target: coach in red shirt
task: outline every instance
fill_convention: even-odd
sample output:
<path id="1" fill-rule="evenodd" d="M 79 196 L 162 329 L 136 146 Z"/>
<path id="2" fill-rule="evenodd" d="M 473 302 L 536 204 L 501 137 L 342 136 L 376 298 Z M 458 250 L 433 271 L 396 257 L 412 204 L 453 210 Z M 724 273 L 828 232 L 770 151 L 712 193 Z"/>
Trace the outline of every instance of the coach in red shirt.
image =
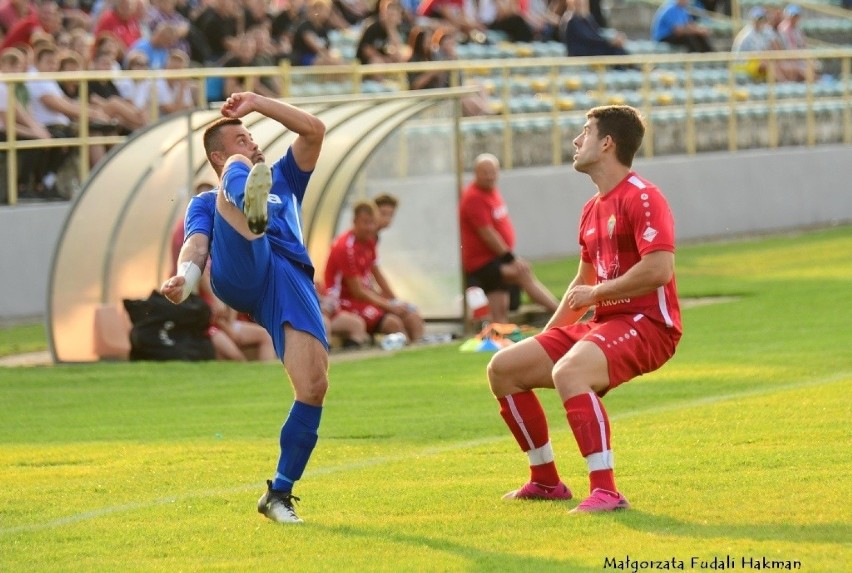
<path id="1" fill-rule="evenodd" d="M 493 154 L 481 154 L 474 161 L 474 179 L 464 191 L 459 208 L 463 269 L 465 273 L 467 287 L 480 286 L 488 296 L 491 318 L 494 322 L 503 323 L 508 322 L 511 289 L 517 285 L 528 294 L 533 301 L 553 312 L 558 308 L 558 301 L 535 277 L 529 263 L 514 254 L 515 234 L 506 206 L 496 184 L 499 172 L 499 161 Z"/>

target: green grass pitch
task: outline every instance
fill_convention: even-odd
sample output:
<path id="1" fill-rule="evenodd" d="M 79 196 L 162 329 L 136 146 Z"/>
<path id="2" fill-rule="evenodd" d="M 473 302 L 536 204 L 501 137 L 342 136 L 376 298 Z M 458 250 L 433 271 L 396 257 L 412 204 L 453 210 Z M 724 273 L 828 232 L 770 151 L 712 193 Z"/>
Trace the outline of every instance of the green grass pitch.
<path id="1" fill-rule="evenodd" d="M 635 509 L 609 515 L 568 515 L 575 503 L 502 502 L 501 495 L 527 480 L 526 460 L 504 425 L 483 374 L 490 354 L 460 354 L 456 344 L 405 351 L 365 360 L 334 363 L 318 448 L 296 490 L 303 526 L 280 526 L 264 520 L 253 507 L 276 463 L 278 429 L 292 397 L 279 366 L 266 364 L 106 364 L 0 369 L 0 572 L 294 571 L 505 571 L 509 572 L 647 570 L 666 564 L 700 572 L 700 565 L 731 558 L 734 572 L 769 563 L 811 571 L 848 571 L 851 563 L 852 405 L 852 226 L 799 234 L 681 248 L 676 261 L 682 298 L 726 296 L 732 301 L 684 309 L 685 335 L 674 359 L 661 370 L 626 384 L 605 398 L 612 425 L 618 484 Z M 587 492 L 587 474 L 554 391 L 541 391 L 561 475 L 580 499 Z M 42 346 L 40 328 L 0 330 L 0 355 Z M 536 264 L 544 282 L 559 294 L 577 268 L 575 259 Z"/>

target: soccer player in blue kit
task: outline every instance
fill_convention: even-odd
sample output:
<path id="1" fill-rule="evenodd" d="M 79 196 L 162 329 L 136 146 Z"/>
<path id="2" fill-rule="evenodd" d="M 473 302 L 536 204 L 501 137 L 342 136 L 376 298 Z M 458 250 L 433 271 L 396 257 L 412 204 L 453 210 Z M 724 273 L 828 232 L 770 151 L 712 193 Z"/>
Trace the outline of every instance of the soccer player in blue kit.
<path id="1" fill-rule="evenodd" d="M 323 402 L 328 386 L 328 343 L 313 279 L 314 269 L 304 245 L 301 227 L 301 203 L 324 140 L 325 126 L 318 118 L 291 105 L 249 92 L 232 94 L 221 107 L 222 117 L 208 127 L 203 138 L 207 158 L 220 179 L 218 188 L 193 197 L 187 207 L 184 243 L 179 257 L 177 274 L 164 282 L 160 292 L 175 304 L 184 301 L 195 287 L 210 256 L 212 289 L 218 298 L 236 310 L 248 313 L 269 332 L 294 390 L 295 399 L 280 432 L 280 455 L 274 479 L 267 481 L 267 490 L 258 501 L 258 512 L 278 523 L 302 523 L 294 508 L 293 484 L 301 477 L 316 443 Z M 270 166 L 240 118 L 254 111 L 276 121 L 297 136 L 285 155 Z"/>

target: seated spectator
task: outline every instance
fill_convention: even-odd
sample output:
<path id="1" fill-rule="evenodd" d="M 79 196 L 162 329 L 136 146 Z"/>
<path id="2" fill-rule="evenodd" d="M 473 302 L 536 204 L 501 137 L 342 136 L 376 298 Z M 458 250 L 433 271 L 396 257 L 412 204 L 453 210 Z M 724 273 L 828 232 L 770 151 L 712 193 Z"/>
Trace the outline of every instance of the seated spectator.
<path id="1" fill-rule="evenodd" d="M 413 35 L 412 42 L 415 46 L 417 53 L 412 50 L 412 58 L 408 61 L 453 61 L 457 60 L 455 32 L 450 28 L 441 28 L 432 33 L 425 29 L 421 35 L 421 29 L 412 30 Z M 409 74 L 409 83 L 410 89 L 430 89 L 451 87 L 451 77 L 449 71 L 426 71 Z M 477 93 L 461 97 L 462 112 L 464 116 L 492 115 L 487 95 L 481 87 Z"/>
<path id="2" fill-rule="evenodd" d="M 564 13 L 564 2 L 561 0 L 529 0 L 528 9 L 524 16 L 534 33 L 535 39 L 542 41 L 559 41 L 558 29 L 562 14 Z"/>
<path id="3" fill-rule="evenodd" d="M 51 135 L 45 126 L 34 119 L 23 102 L 18 99 L 16 94 L 14 115 L 15 119 L 15 131 L 17 139 L 50 139 Z M 0 73 L 5 74 L 19 74 L 26 72 L 26 56 L 22 51 L 16 48 L 7 48 L 0 52 Z M 0 80 L 0 128 L 5 139 L 8 131 L 5 124 L 8 100 L 8 85 Z M 32 154 L 34 150 L 21 150 L 18 154 Z"/>
<path id="4" fill-rule="evenodd" d="M 749 13 L 749 21 L 735 37 L 732 46 L 732 52 L 736 54 L 742 54 L 750 52 L 763 52 L 772 50 L 771 37 L 766 31 L 767 24 L 766 13 L 763 8 L 755 7 Z M 777 60 L 763 60 L 755 58 L 750 58 L 743 64 L 738 64 L 737 69 L 746 73 L 754 80 L 765 80 L 771 68 L 775 80 L 780 82 L 789 81 L 791 78 L 783 61 Z"/>
<path id="5" fill-rule="evenodd" d="M 401 8 L 397 0 L 379 0 L 376 17 L 366 21 L 360 37 L 356 52 L 357 57 L 362 64 L 396 63 L 405 61 L 408 57 L 400 36 Z"/>
<path id="6" fill-rule="evenodd" d="M 413 306 L 397 299 L 379 267 L 376 254 L 376 208 L 373 202 L 363 201 L 356 204 L 353 209 L 354 216 L 352 228 L 335 239 L 325 269 L 325 283 L 339 298 L 341 309 L 357 314 L 365 321 L 369 334 L 404 332 L 410 342 L 422 339 L 424 328 L 424 321 Z"/>
<path id="7" fill-rule="evenodd" d="M 496 8 L 493 20 L 488 24 L 488 28 L 503 33 L 510 42 L 531 42 L 535 39 L 533 29 L 521 13 L 516 0 L 494 0 L 495 8 Z"/>
<path id="8" fill-rule="evenodd" d="M 418 11 L 420 0 L 398 0 L 401 8 L 402 23 L 401 28 L 401 34 L 403 38 L 407 38 L 412 30 L 416 25 L 418 17 Z"/>
<path id="9" fill-rule="evenodd" d="M 117 38 L 122 57 L 130 48 L 137 41 L 142 37 L 142 31 L 141 20 L 144 15 L 142 3 L 138 0 L 114 0 L 110 8 L 105 9 L 97 20 L 94 30 L 94 36 L 99 37 L 103 32 L 108 32 Z"/>
<path id="10" fill-rule="evenodd" d="M 170 51 L 174 49 L 178 49 L 179 39 L 177 28 L 172 24 L 165 21 L 160 21 L 156 26 L 148 37 L 142 37 L 131 45 L 129 51 L 137 51 L 145 53 L 148 59 L 150 69 L 161 69 L 165 67 Z"/>
<path id="11" fill-rule="evenodd" d="M 84 104 L 68 96 L 56 80 L 36 80 L 26 82 L 33 119 L 46 127 L 53 137 L 58 138 L 77 137 L 77 130 L 72 123 L 79 121 Z M 49 195 L 55 192 L 57 173 L 60 167 L 69 156 L 71 149 L 64 147 L 47 148 L 43 155 L 42 164 L 37 172 L 36 192 Z M 78 71 L 83 68 L 78 59 L 70 56 L 62 59 L 74 63 L 61 69 L 56 48 L 47 45 L 35 54 L 35 67 L 38 72 L 49 73 L 60 71 Z M 89 123 L 108 128 L 111 124 L 109 116 L 98 108 L 88 107 Z M 103 156 L 105 151 L 102 145 L 93 145 L 89 147 L 90 163 L 93 167 Z M 79 81 L 67 82 L 79 88 Z"/>
<path id="12" fill-rule="evenodd" d="M 269 4 L 268 0 L 243 0 L 243 26 L 244 30 L 257 26 L 263 26 L 271 28 L 271 23 L 273 17 L 269 10 Z"/>
<path id="13" fill-rule="evenodd" d="M 105 112 L 113 123 L 117 125 L 121 133 L 128 134 L 146 125 L 147 121 L 145 108 L 138 107 L 122 96 L 117 86 L 109 79 L 88 81 L 89 93 L 89 101 L 92 106 Z M 108 52 L 99 52 L 92 61 L 91 69 L 98 71 L 111 71 L 113 64 L 112 55 Z"/>
<path id="14" fill-rule="evenodd" d="M 436 25 L 450 28 L 474 41 L 481 42 L 485 41 L 484 31 L 486 27 L 476 18 L 471 16 L 465 11 L 465 0 L 422 0 L 417 11 L 419 16 L 436 20 Z"/>
<path id="15" fill-rule="evenodd" d="M 72 52 L 80 57 L 82 62 L 88 64 L 91 56 L 94 42 L 94 38 L 87 30 L 76 29 L 70 32 L 70 37 L 68 51 Z"/>
<path id="16" fill-rule="evenodd" d="M 29 0 L 3 0 L 0 3 L 0 36 L 6 36 L 18 21 L 23 20 L 33 15 L 35 11 Z"/>
<path id="17" fill-rule="evenodd" d="M 801 17 L 801 8 L 796 5 L 792 4 L 786 6 L 782 14 L 782 19 L 777 26 L 777 30 L 782 42 L 784 48 L 790 50 L 808 50 L 807 37 L 799 25 Z M 817 71 L 819 71 L 819 62 L 815 61 L 810 61 L 798 60 L 789 62 L 796 76 L 796 81 L 812 81 Z"/>
<path id="18" fill-rule="evenodd" d="M 33 0 L 32 4 L 35 8 L 29 15 L 22 19 L 18 20 L 6 34 L 0 46 L 0 50 L 10 47 L 22 45 L 31 45 L 33 34 L 38 31 L 43 32 L 55 40 L 54 35 L 62 29 L 62 15 L 58 5 L 55 0 Z"/>
<path id="19" fill-rule="evenodd" d="M 188 78 L 158 78 L 156 82 L 159 110 L 161 116 L 198 107 L 198 98 L 193 80 Z M 174 50 L 170 53 L 166 66 L 166 70 L 177 70 L 186 69 L 189 65 L 188 55 L 179 50 Z"/>
<path id="20" fill-rule="evenodd" d="M 199 32 L 199 39 L 203 45 L 203 49 L 206 54 L 206 58 L 203 63 L 217 65 L 223 61 L 227 54 L 235 48 L 240 26 L 240 20 L 243 16 L 242 9 L 236 0 L 210 0 L 203 11 L 199 14 L 193 23 Z"/>
<path id="21" fill-rule="evenodd" d="M 565 44 L 569 56 L 586 56 L 629 55 L 623 46 L 626 38 L 623 34 L 619 33 L 612 39 L 607 38 L 602 35 L 595 20 L 588 11 L 588 0 L 565 0 L 566 10 L 563 15 L 560 25 L 560 37 Z"/>
<path id="22" fill-rule="evenodd" d="M 246 33 L 254 38 L 257 45 L 257 57 L 262 61 L 263 65 L 279 65 L 283 59 L 289 60 L 290 52 L 290 44 L 284 45 L 271 35 L 271 25 L 257 25 L 247 29 Z"/>
<path id="23" fill-rule="evenodd" d="M 91 11 L 91 2 L 81 2 L 78 0 L 57 0 L 60 7 L 63 25 L 63 29 L 69 32 L 79 29 L 88 31 L 93 29 L 93 23 Z"/>
<path id="24" fill-rule="evenodd" d="M 359 348 L 369 344 L 370 340 L 365 321 L 359 315 L 341 309 L 338 294 L 332 289 L 326 289 L 320 283 L 315 283 L 317 290 L 327 337 L 337 336 L 341 338 L 344 348 Z"/>
<path id="25" fill-rule="evenodd" d="M 360 25 L 371 13 L 370 5 L 364 0 L 331 0 L 334 14 L 338 17 L 339 25 L 341 28 Z"/>
<path id="26" fill-rule="evenodd" d="M 292 64 L 296 66 L 325 65 L 332 65 L 341 64 L 342 60 L 339 53 L 331 47 L 329 33 L 332 28 L 330 24 L 331 8 L 330 0 L 308 0 L 305 17 L 297 26 L 294 32 L 291 59 Z"/>
<path id="27" fill-rule="evenodd" d="M 152 80 L 148 78 L 117 78 L 114 82 L 119 91 L 121 97 L 130 102 L 137 108 L 143 111 L 148 121 L 150 121 L 150 104 L 152 96 L 152 91 L 154 84 Z M 126 70 L 131 71 L 142 71 L 150 69 L 147 55 L 142 52 L 132 51 L 127 54 Z"/>
<path id="28" fill-rule="evenodd" d="M 269 26 L 263 25 L 257 25 L 248 29 L 245 34 L 254 39 L 256 46 L 256 54 L 254 59 L 257 66 L 279 66 L 282 60 L 289 60 L 290 54 L 289 45 L 285 52 L 280 44 L 271 37 Z M 273 76 L 263 76 L 259 81 L 272 93 L 277 95 L 273 96 L 278 98 L 283 91 L 282 81 L 279 75 Z"/>
<path id="29" fill-rule="evenodd" d="M 243 34 L 238 37 L 234 55 L 223 62 L 223 67 L 230 68 L 256 67 L 260 65 L 257 59 L 257 48 L 254 36 L 247 34 Z M 253 77 L 237 76 L 229 76 L 224 78 L 224 93 L 228 94 L 246 91 L 253 91 L 267 97 L 278 97 L 279 93 L 269 88 L 267 84 Z"/>
<path id="30" fill-rule="evenodd" d="M 531 299 L 552 313 L 556 311 L 559 301 L 536 278 L 528 262 L 514 254 L 515 234 L 507 208 L 497 186 L 499 171 L 499 161 L 493 154 L 481 154 L 474 161 L 474 178 L 464 191 L 459 207 L 460 235 L 462 250 L 462 265 L 465 273 L 466 287 L 481 287 L 488 297 L 491 321 L 499 323 L 507 323 L 512 289 L 519 287 L 529 295 Z"/>
<path id="31" fill-rule="evenodd" d="M 153 32 L 160 23 L 169 23 L 174 31 L 176 38 L 173 48 L 182 50 L 189 55 L 191 52 L 191 46 L 188 38 L 191 32 L 191 26 L 188 18 L 176 10 L 177 0 L 150 0 L 150 7 L 144 19 L 145 25 L 149 31 Z"/>
<path id="32" fill-rule="evenodd" d="M 20 140 L 50 139 L 51 135 L 45 127 L 34 119 L 25 103 L 18 96 L 18 87 L 22 88 L 25 95 L 27 89 L 21 84 L 16 84 L 11 88 L 16 92 L 14 113 L 15 125 L 15 139 Z M 18 150 L 17 154 L 18 174 L 18 195 L 22 197 L 29 196 L 33 194 L 30 184 L 30 173 L 37 169 L 42 155 L 42 150 L 36 149 Z M 22 51 L 16 48 L 7 48 L 0 53 L 0 74 L 19 74 L 26 71 L 26 56 Z M 9 130 L 6 124 L 7 109 L 9 94 L 9 84 L 0 81 L 0 139 L 9 140 Z M 6 181 L 2 180 L 0 184 L 0 196 L 6 196 Z M 4 202 L 6 197 L 0 197 L 0 202 Z M 7 161 L 5 155 L 0 161 Z"/>
<path id="33" fill-rule="evenodd" d="M 83 60 L 84 65 L 92 60 L 97 53 L 108 53 L 113 60 L 112 69 L 118 71 L 122 69 L 122 63 L 125 59 L 125 51 L 120 41 L 115 35 L 105 30 L 97 35 L 92 43 L 90 52 Z"/>
<path id="34" fill-rule="evenodd" d="M 409 63 L 427 62 L 432 61 L 432 39 L 433 31 L 427 27 L 414 26 L 409 34 Z M 448 72 L 441 70 L 429 70 L 427 71 L 413 71 L 408 73 L 409 88 L 413 90 L 422 89 L 434 89 L 449 86 Z"/>
<path id="35" fill-rule="evenodd" d="M 713 48 L 709 40 L 710 34 L 709 30 L 695 22 L 695 18 L 688 9 L 689 0 L 666 0 L 655 13 L 651 27 L 651 38 L 657 42 L 664 42 L 676 46 L 685 46 L 689 52 L 712 52 Z"/>
<path id="36" fill-rule="evenodd" d="M 302 13 L 304 6 L 304 0 L 285 0 L 285 4 L 281 7 L 281 11 L 276 14 L 272 21 L 272 27 L 270 33 L 272 41 L 279 47 L 279 52 L 288 55 L 292 52 L 293 38 L 293 34 L 296 28 L 302 20 Z"/>
<path id="37" fill-rule="evenodd" d="M 699 0 L 698 5 L 708 12 L 717 12 L 731 17 L 731 0 Z"/>

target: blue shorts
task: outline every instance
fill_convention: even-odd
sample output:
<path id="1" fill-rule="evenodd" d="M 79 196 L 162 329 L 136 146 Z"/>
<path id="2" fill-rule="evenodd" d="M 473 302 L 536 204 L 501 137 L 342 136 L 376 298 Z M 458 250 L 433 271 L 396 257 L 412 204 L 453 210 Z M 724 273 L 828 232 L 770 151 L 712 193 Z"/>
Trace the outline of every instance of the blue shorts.
<path id="1" fill-rule="evenodd" d="M 328 344 L 319 303 L 310 268 L 273 252 L 265 235 L 250 241 L 233 229 L 217 211 L 214 221 L 211 255 L 211 285 L 216 296 L 229 306 L 240 312 L 248 313 L 271 334 L 277 356 L 283 360 L 284 352 L 284 337 L 283 324 L 288 323 L 292 328 L 314 335 L 328 350 Z"/>

